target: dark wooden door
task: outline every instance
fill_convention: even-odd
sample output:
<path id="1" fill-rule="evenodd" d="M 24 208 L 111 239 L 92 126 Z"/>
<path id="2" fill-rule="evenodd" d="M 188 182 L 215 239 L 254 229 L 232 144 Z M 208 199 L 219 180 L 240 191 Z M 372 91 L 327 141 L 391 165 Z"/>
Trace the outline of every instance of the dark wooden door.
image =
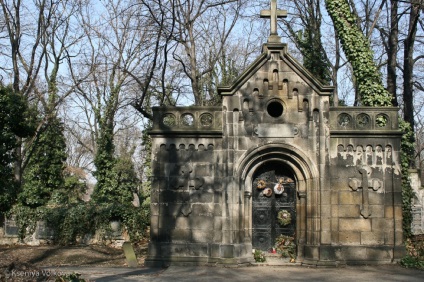
<path id="1" fill-rule="evenodd" d="M 295 236 L 296 210 L 296 189 L 295 182 L 291 173 L 285 166 L 277 162 L 271 162 L 265 164 L 257 170 L 254 176 L 252 185 L 252 245 L 254 249 L 258 249 L 264 251 L 268 251 L 275 245 L 275 241 L 278 236 L 282 234 L 290 236 Z M 289 224 L 282 226 L 278 221 L 277 217 L 279 211 L 288 211 L 291 216 L 291 220 Z M 284 190 L 280 195 L 274 191 L 275 185 L 279 183 L 282 184 Z M 267 188 L 271 189 L 271 193 L 267 193 Z"/>

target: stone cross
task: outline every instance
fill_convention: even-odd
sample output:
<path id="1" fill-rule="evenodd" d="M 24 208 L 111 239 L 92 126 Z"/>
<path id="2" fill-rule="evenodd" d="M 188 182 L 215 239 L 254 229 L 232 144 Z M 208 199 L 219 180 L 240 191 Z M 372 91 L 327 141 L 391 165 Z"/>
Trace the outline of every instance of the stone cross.
<path id="1" fill-rule="evenodd" d="M 355 178 L 349 178 L 349 184 L 350 188 L 354 191 L 356 191 L 361 188 L 362 190 L 362 203 L 361 214 L 364 218 L 368 218 L 371 214 L 369 207 L 369 191 L 370 187 L 374 192 L 381 188 L 382 184 L 381 180 L 373 178 L 369 179 L 370 172 L 369 171 L 369 167 L 363 166 L 357 169 L 362 176 L 362 180 Z"/>
<path id="2" fill-rule="evenodd" d="M 277 10 L 277 0 L 271 0 L 271 9 L 269 10 L 262 10 L 260 14 L 261 19 L 262 18 L 270 18 L 270 35 L 268 41 L 268 42 L 277 43 L 281 43 L 281 39 L 278 35 L 277 30 L 277 18 L 282 18 L 287 17 L 287 11 L 283 10 Z"/>
<path id="3" fill-rule="evenodd" d="M 180 188 L 184 189 L 188 189 L 192 187 L 198 190 L 202 187 L 205 181 L 203 177 L 197 177 L 193 176 L 192 171 L 193 173 L 193 166 L 190 164 L 185 164 L 181 165 L 176 165 L 176 169 L 177 175 L 171 175 L 169 181 L 170 179 L 170 187 L 174 189 L 178 189 Z"/>

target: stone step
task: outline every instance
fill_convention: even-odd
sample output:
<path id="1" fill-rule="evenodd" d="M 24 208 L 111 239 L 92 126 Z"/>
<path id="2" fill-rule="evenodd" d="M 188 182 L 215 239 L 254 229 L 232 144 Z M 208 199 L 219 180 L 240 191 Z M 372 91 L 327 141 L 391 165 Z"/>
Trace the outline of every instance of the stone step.
<path id="1" fill-rule="evenodd" d="M 266 262 L 256 262 L 255 265 L 270 266 L 285 266 L 302 265 L 299 263 L 295 261 L 297 260 L 295 260 L 291 262 L 291 259 L 289 258 L 284 258 L 280 255 L 282 254 L 272 253 L 265 253 Z"/>

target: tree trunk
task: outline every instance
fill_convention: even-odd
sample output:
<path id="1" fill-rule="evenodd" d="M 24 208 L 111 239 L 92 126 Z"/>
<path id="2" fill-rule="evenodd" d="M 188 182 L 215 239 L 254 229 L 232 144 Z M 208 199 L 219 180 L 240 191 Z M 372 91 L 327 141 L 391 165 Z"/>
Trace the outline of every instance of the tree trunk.
<path id="1" fill-rule="evenodd" d="M 392 95 L 392 102 L 393 106 L 398 106 L 398 102 L 396 93 L 397 85 L 396 78 L 397 56 L 398 46 L 397 48 L 398 42 L 398 32 L 399 34 L 398 25 L 398 1 L 392 0 L 391 2 L 390 25 L 389 37 L 388 44 L 388 51 L 387 49 L 388 54 L 387 75 L 387 88 L 388 92 Z"/>
<path id="2" fill-rule="evenodd" d="M 404 90 L 403 94 L 404 106 L 404 120 L 411 125 L 411 130 L 415 132 L 414 112 L 413 99 L 413 78 L 414 58 L 413 60 L 414 46 L 418 21 L 421 5 L 415 1 L 411 3 L 410 15 L 409 22 L 408 35 L 405 40 L 404 53 L 404 63 L 403 84 Z"/>

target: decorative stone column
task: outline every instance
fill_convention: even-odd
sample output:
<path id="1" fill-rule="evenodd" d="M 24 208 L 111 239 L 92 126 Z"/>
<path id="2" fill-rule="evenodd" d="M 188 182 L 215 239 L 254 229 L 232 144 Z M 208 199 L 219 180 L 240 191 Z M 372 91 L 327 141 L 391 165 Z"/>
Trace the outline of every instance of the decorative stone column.
<path id="1" fill-rule="evenodd" d="M 251 244 L 251 236 L 250 232 L 251 228 L 251 196 L 252 196 L 250 191 L 245 191 L 244 194 L 244 221 L 243 219 L 244 227 L 243 225 L 244 231 L 244 242 L 246 243 L 250 242 Z"/>

